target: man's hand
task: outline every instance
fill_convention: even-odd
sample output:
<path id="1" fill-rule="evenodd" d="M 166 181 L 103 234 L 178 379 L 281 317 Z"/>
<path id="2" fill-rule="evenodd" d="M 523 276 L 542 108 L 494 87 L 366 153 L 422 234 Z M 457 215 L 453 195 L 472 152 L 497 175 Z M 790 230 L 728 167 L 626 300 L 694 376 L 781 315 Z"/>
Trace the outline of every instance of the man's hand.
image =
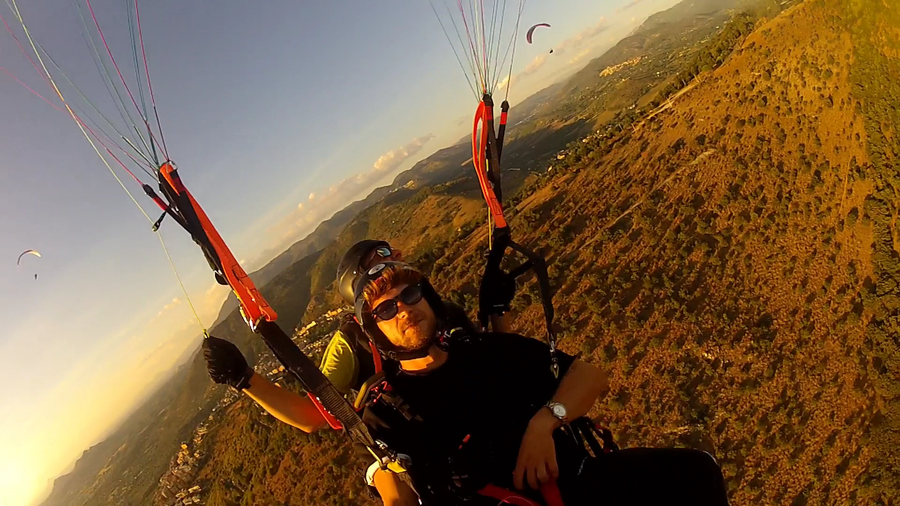
<path id="1" fill-rule="evenodd" d="M 215 337 L 206 337 L 203 344 L 203 354 L 206 361 L 209 374 L 213 381 L 219 384 L 228 384 L 239 390 L 249 387 L 250 379 L 253 375 L 253 369 L 249 367 L 245 358 L 238 348 L 231 342 Z"/>
<path id="2" fill-rule="evenodd" d="M 526 479 L 531 488 L 538 489 L 542 483 L 557 479 L 559 475 L 554 443 L 552 435 L 554 430 L 560 426 L 561 422 L 554 417 L 548 409 L 542 407 L 530 422 L 523 437 L 518 456 L 517 464 L 513 476 L 514 484 L 517 489 L 522 489 Z"/>

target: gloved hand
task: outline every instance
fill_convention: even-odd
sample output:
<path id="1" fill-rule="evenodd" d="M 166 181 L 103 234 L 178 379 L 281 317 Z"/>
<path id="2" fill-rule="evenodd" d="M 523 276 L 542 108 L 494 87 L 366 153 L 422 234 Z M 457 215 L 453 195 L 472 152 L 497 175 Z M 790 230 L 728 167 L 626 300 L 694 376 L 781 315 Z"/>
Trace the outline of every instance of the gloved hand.
<path id="1" fill-rule="evenodd" d="M 211 336 L 204 339 L 203 348 L 203 354 L 206 361 L 209 374 L 213 381 L 219 384 L 227 384 L 239 390 L 249 387 L 251 378 L 254 372 L 239 349 L 231 342 Z"/>
<path id="2" fill-rule="evenodd" d="M 507 273 L 499 269 L 493 272 L 486 273 L 482 280 L 482 284 L 479 296 L 481 309 L 488 316 L 495 315 L 499 316 L 511 310 L 511 304 L 516 292 L 516 279 Z"/>

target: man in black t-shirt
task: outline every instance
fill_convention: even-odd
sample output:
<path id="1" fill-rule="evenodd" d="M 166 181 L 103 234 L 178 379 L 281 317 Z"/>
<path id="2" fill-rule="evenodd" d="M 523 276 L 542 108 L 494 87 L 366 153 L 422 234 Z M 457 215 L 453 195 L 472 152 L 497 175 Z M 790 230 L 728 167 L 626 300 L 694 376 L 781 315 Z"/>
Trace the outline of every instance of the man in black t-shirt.
<path id="1" fill-rule="evenodd" d="M 423 504 L 477 504 L 486 484 L 507 489 L 537 489 L 556 480 L 566 505 L 583 504 L 660 504 L 727 505 L 721 473 L 710 455 L 692 450 L 634 449 L 591 457 L 564 428 L 569 421 L 585 416 L 608 383 L 604 371 L 564 353 L 558 353 L 559 377 L 550 370 L 550 347 L 536 340 L 512 334 L 465 334 L 447 324 L 441 299 L 422 275 L 406 264 L 390 262 L 370 268 L 354 288 L 357 318 L 380 352 L 396 360 L 397 367 L 387 371 L 390 394 L 367 408 L 364 418 L 378 438 L 409 461 L 408 472 Z M 540 495 L 528 492 L 524 494 L 539 501 Z M 497 504 L 494 496 L 484 504 Z"/>
<path id="2" fill-rule="evenodd" d="M 264 376 L 254 372 L 239 349 L 233 343 L 213 337 L 204 340 L 204 355 L 210 375 L 216 382 L 231 385 L 249 396 L 274 417 L 306 432 L 312 432 L 328 426 L 321 405 L 311 397 L 301 396 L 287 389 L 280 388 Z M 368 339 L 353 317 L 344 318 L 325 351 L 320 368 L 327 379 L 353 403 L 357 392 L 380 368 L 381 362 L 371 351 Z M 340 295 L 351 304 L 353 303 L 353 284 L 359 273 L 378 263 L 403 260 L 402 252 L 384 241 L 364 240 L 356 243 L 344 254 L 337 271 L 336 282 Z M 398 480 L 397 476 L 379 469 L 377 465 L 367 471 L 367 482 L 374 486 L 386 504 L 391 506 L 393 500 L 414 500 L 414 496 L 405 484 Z M 464 329 L 470 334 L 477 330 L 462 308 L 450 303 L 442 305 L 448 324 Z"/>

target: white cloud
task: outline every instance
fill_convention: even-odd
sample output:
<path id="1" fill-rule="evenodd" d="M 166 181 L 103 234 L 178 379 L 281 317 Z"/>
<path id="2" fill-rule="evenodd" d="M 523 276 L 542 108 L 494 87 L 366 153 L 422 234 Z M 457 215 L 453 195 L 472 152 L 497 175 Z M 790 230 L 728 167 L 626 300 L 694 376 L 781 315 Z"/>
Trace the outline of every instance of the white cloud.
<path id="1" fill-rule="evenodd" d="M 591 52 L 590 49 L 584 49 L 576 55 L 571 58 L 568 62 L 569 64 L 573 64 L 592 53 Z"/>
<path id="2" fill-rule="evenodd" d="M 160 312 L 159 314 L 161 314 L 165 311 L 169 310 L 177 306 L 181 303 L 181 300 L 177 297 L 175 297 L 170 303 L 166 304 Z"/>
<path id="3" fill-rule="evenodd" d="M 305 205 L 301 202 L 294 211 L 289 214 L 271 229 L 272 233 L 277 235 L 280 240 L 279 248 L 299 239 L 301 234 L 307 232 L 313 227 L 348 205 L 353 199 L 358 198 L 362 193 L 370 190 L 381 180 L 400 168 L 409 159 L 419 153 L 426 143 L 435 137 L 432 133 L 414 139 L 405 145 L 389 151 L 378 157 L 369 170 L 351 176 L 337 183 L 324 191 L 310 193 L 309 200 L 315 205 Z"/>
<path id="4" fill-rule="evenodd" d="M 396 169 L 411 156 L 419 152 L 426 142 L 435 137 L 432 133 L 427 135 L 417 138 L 404 146 L 390 151 L 382 155 L 373 165 L 374 171 L 370 171 L 369 175 L 376 171 L 383 172 L 391 171 Z M 360 173 L 357 177 L 367 175 Z"/>
<path id="5" fill-rule="evenodd" d="M 175 296 L 170 303 L 164 305 L 150 321 L 151 324 L 155 322 L 159 318 L 172 309 L 181 304 L 181 299 Z"/>
<path id="6" fill-rule="evenodd" d="M 217 315 L 222 304 L 231 292 L 230 288 L 217 283 L 213 283 L 208 290 L 205 291 L 204 296 L 197 306 L 197 309 L 200 313 L 201 318 L 205 320 L 213 318 Z"/>
<path id="7" fill-rule="evenodd" d="M 547 59 L 547 55 L 539 55 L 526 66 L 520 75 L 526 75 L 531 74 L 535 72 L 546 63 Z"/>

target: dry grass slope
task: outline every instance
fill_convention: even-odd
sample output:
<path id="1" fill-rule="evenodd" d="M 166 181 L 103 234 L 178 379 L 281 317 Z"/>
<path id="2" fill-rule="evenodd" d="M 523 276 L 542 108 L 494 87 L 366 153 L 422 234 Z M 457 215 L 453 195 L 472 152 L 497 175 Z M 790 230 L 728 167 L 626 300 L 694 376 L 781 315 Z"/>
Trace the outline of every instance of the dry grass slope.
<path id="1" fill-rule="evenodd" d="M 896 310 L 897 218 L 896 148 L 871 160 L 873 129 L 896 147 L 897 114 L 873 124 L 872 109 L 897 111 L 899 95 L 859 92 L 868 86 L 884 88 L 884 72 L 897 68 L 898 30 L 883 20 L 897 19 L 897 4 L 882 3 L 880 17 L 842 2 L 810 0 L 757 28 L 723 66 L 707 74 L 668 111 L 612 140 L 556 176 L 521 203 L 513 225 L 525 243 L 552 245 L 559 320 L 567 329 L 563 348 L 606 366 L 612 373 L 612 390 L 598 410 L 627 445 L 689 445 L 711 450 L 723 464 L 734 504 L 889 504 L 897 499 L 896 433 L 882 427 L 896 427 L 897 382 L 884 364 L 896 361 Z M 470 243 L 461 257 L 443 257 L 448 267 L 434 272 L 444 289 L 471 291 L 475 276 L 465 276 L 483 246 Z M 534 305 L 522 308 L 522 329 L 540 336 L 540 313 Z M 533 281 L 525 287 L 524 303 L 536 293 Z M 872 51 L 878 54 L 862 62 L 858 57 Z M 860 83 L 859 73 L 878 80 Z"/>

